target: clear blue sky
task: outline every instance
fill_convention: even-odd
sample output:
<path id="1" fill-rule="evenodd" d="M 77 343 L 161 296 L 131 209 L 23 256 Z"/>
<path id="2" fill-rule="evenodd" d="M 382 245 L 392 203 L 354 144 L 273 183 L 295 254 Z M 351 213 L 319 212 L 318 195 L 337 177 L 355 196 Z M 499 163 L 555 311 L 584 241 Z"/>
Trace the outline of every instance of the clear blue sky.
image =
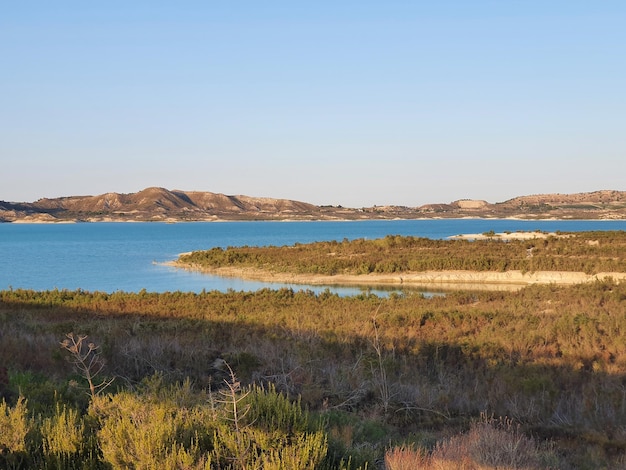
<path id="1" fill-rule="evenodd" d="M 44 197 L 138 191 L 149 186 L 284 198 L 352 207 L 391 204 L 412 206 L 470 198 L 499 202 L 519 195 L 556 192 L 569 193 L 608 189 L 626 190 L 626 2 L 618 0 L 305 1 L 146 1 L 140 0 L 74 1 L 5 1 L 0 8 L 0 201 L 32 201 Z"/>

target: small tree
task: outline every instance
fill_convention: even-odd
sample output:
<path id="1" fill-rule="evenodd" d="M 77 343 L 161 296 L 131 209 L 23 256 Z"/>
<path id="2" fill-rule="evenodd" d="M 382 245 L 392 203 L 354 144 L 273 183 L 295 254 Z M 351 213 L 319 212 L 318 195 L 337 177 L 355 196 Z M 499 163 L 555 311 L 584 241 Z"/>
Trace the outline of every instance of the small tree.
<path id="1" fill-rule="evenodd" d="M 225 363 L 230 375 L 230 379 L 224 379 L 227 388 L 219 391 L 222 398 L 215 401 L 226 406 L 227 415 L 226 419 L 232 423 L 234 428 L 234 433 L 223 433 L 221 437 L 225 446 L 234 454 L 232 458 L 235 464 L 235 468 L 245 469 L 251 444 L 249 437 L 246 432 L 247 426 L 242 425 L 243 418 L 247 415 L 250 410 L 250 405 L 240 407 L 240 402 L 244 401 L 250 393 L 250 391 L 242 392 L 241 384 L 229 364 Z M 228 438 L 233 437 L 232 441 Z"/>
<path id="2" fill-rule="evenodd" d="M 68 360 L 72 363 L 81 376 L 87 380 L 89 388 L 89 394 L 92 399 L 113 382 L 114 378 L 108 380 L 104 379 L 100 383 L 96 384 L 96 378 L 102 371 L 105 365 L 105 361 L 101 356 L 101 352 L 98 347 L 92 342 L 86 343 L 87 335 L 75 335 L 71 332 L 66 335 L 66 339 L 60 343 L 62 348 L 70 353 Z"/>

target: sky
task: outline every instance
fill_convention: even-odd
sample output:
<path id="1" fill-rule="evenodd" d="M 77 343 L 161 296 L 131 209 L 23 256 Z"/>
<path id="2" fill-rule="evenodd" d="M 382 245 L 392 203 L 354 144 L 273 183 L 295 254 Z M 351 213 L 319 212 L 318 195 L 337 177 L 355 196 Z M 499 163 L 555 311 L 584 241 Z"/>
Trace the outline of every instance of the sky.
<path id="1" fill-rule="evenodd" d="M 389 204 L 411 206 L 469 198 L 498 202 L 527 194 L 588 192 L 603 189 L 626 190 L 626 2 L 619 0 L 423 0 L 212 1 L 108 0 L 104 2 L 22 0 L 0 4 L 0 200 L 30 202 L 45 197 L 135 192 L 150 187 L 301 200 L 315 204 L 360 207 Z"/>

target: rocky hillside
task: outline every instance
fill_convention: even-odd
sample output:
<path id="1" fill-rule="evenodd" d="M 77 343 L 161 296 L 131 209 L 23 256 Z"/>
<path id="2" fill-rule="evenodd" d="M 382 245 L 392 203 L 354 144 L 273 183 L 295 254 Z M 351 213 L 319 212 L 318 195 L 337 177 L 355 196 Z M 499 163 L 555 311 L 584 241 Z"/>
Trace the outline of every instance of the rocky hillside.
<path id="1" fill-rule="evenodd" d="M 447 205 L 435 205 L 423 206 L 419 209 L 430 211 L 434 213 L 468 215 L 477 214 L 481 217 L 515 217 L 533 219 L 550 218 L 569 219 L 626 219 L 626 191 L 601 190 L 593 192 L 569 194 L 548 194 L 521 196 L 502 202 L 492 204 L 485 201 L 465 200 L 457 201 Z"/>
<path id="2" fill-rule="evenodd" d="M 283 219 L 292 216 L 298 218 L 317 218 L 321 209 L 314 205 L 290 200 L 241 196 L 229 196 L 208 192 L 179 191 L 153 187 L 134 193 L 127 194 L 109 193 L 96 196 L 76 196 L 51 199 L 41 199 L 35 202 L 15 204 L 0 202 L 0 220 L 11 221 L 49 221 L 60 220 L 97 221 L 127 220 L 146 221 L 174 221 L 260 219 Z"/>
<path id="3" fill-rule="evenodd" d="M 466 199 L 449 203 L 429 204 L 418 207 L 396 206 L 376 206 L 369 208 L 352 209 L 339 206 L 320 206 L 292 200 L 243 196 L 232 196 L 208 192 L 169 190 L 162 188 L 148 188 L 139 192 L 126 194 L 108 193 L 96 196 L 74 196 L 51 199 L 44 198 L 32 203 L 13 203 L 0 201 L 0 222 L 116 221 L 172 221 L 249 220 L 309 220 L 411 218 L 443 218 L 478 217 L 491 218 L 514 217 L 533 219 L 551 218 L 604 219 L 626 219 L 626 191 L 601 191 L 573 194 L 548 194 L 518 197 L 495 204 L 486 201 Z"/>

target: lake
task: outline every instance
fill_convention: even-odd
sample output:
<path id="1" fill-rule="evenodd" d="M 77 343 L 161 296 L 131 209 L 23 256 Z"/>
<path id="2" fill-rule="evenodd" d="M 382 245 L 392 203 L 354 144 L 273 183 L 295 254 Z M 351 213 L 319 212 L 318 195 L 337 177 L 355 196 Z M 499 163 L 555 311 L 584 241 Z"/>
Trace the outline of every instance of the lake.
<path id="1" fill-rule="evenodd" d="M 392 235 L 408 235 L 440 239 L 464 233 L 474 233 L 514 231 L 548 231 L 626 230 L 626 221 L 541 221 L 462 219 L 432 219 L 426 220 L 400 220 L 293 222 L 244 222 L 128 223 L 24 224 L 0 223 L 0 289 L 23 288 L 39 290 L 62 289 L 113 292 L 117 291 L 136 292 L 144 289 L 150 292 L 220 290 L 250 291 L 266 287 L 273 288 L 290 287 L 295 290 L 308 289 L 319 292 L 328 288 L 240 280 L 190 272 L 166 266 L 160 263 L 176 259 L 179 253 L 216 247 L 243 246 L 289 245 L 316 241 L 364 238 L 371 239 Z M 356 287 L 331 287 L 332 291 L 344 296 L 357 294 L 363 290 Z M 376 293 L 377 289 L 367 289 Z"/>

